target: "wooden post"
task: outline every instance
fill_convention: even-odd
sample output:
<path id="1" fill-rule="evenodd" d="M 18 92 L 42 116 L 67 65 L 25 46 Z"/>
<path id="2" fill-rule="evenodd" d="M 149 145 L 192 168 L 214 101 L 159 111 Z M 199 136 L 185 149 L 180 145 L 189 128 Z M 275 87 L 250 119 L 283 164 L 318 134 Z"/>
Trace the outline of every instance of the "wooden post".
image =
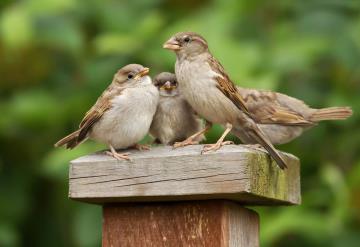
<path id="1" fill-rule="evenodd" d="M 211 200 L 209 201 L 171 202 L 167 203 L 135 204 L 121 205 L 123 204 L 107 205 L 104 208 L 103 241 L 103 246 L 199 246 L 219 247 L 220 246 L 248 246 L 246 247 L 258 246 L 259 218 L 256 212 L 242 207 L 235 203 L 221 200 Z"/>
<path id="2" fill-rule="evenodd" d="M 244 205 L 295 205 L 300 203 L 300 167 L 298 159 L 291 155 L 283 153 L 289 168 L 281 171 L 263 151 L 232 145 L 226 146 L 214 153 L 200 155 L 201 146 L 197 145 L 173 150 L 169 147 L 158 147 L 146 152 L 132 151 L 132 162 L 118 161 L 102 154 L 89 155 L 72 161 L 70 166 L 69 197 L 75 200 L 103 205 L 103 246 L 188 246 L 255 247 L 259 246 L 259 218 L 256 212 L 245 208 Z"/>

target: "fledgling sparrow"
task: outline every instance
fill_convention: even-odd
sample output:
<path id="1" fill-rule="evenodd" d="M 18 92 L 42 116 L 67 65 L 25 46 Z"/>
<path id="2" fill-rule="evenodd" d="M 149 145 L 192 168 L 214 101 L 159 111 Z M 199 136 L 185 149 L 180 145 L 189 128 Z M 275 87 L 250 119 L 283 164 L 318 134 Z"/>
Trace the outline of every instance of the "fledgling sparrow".
<path id="1" fill-rule="evenodd" d="M 350 107 L 333 107 L 318 109 L 311 108 L 302 101 L 284 94 L 269 91 L 237 87 L 247 107 L 253 118 L 260 128 L 273 144 L 283 144 L 289 142 L 302 134 L 306 130 L 314 126 L 319 122 L 325 120 L 340 120 L 345 119 L 352 115 L 352 111 Z M 241 140 L 244 144 L 249 144 L 253 143 L 252 140 L 247 139 L 246 133 L 243 133 L 244 130 L 237 128 L 232 130 Z"/>
<path id="2" fill-rule="evenodd" d="M 159 95 L 158 91 L 152 83 L 151 79 L 148 75 L 149 69 L 137 64 L 129 64 L 120 69 L 115 75 L 112 82 L 98 99 L 93 107 L 87 112 L 80 125 L 78 130 L 58 141 L 55 145 L 56 147 L 63 146 L 70 149 L 75 147 L 84 141 L 89 138 L 106 144 L 110 149 L 107 154 L 119 160 L 122 159 L 130 160 L 128 153 L 118 153 L 115 149 L 122 149 L 134 146 L 139 149 L 144 148 L 137 143 L 148 133 L 157 106 Z"/>
<path id="3" fill-rule="evenodd" d="M 174 35 L 165 43 L 163 47 L 174 51 L 176 55 L 175 73 L 178 81 L 180 90 L 193 109 L 202 117 L 211 123 L 217 123 L 226 127 L 226 129 L 218 141 L 214 144 L 209 144 L 204 147 L 203 152 L 219 149 L 223 145 L 230 143 L 224 141 L 225 136 L 234 128 L 238 128 L 242 129 L 248 139 L 260 144 L 266 149 L 282 169 L 286 168 L 286 163 L 265 135 L 257 125 L 247 108 L 238 90 L 225 71 L 221 64 L 213 57 L 208 48 L 208 44 L 204 38 L 197 34 L 192 32 L 182 32 Z M 186 141 L 176 145 L 179 146 L 187 145 L 192 141 L 189 137 Z M 209 129 L 210 124 L 202 131 L 198 133 L 202 134 Z"/>
<path id="4" fill-rule="evenodd" d="M 175 74 L 167 72 L 162 72 L 156 76 L 153 80 L 154 85 L 159 89 L 159 103 L 152 123 L 150 129 L 150 134 L 161 143 L 165 145 L 171 145 L 177 142 L 184 140 L 204 128 L 203 121 L 196 115 L 194 111 L 182 95 L 178 88 L 178 86 Z M 204 135 L 198 135 L 193 140 L 193 144 L 197 144 L 204 139 Z"/>

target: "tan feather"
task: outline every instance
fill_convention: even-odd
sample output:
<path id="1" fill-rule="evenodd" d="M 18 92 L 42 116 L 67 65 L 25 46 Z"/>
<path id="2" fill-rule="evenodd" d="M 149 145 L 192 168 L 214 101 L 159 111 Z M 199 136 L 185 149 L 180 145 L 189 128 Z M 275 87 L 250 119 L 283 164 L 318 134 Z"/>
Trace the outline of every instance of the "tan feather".
<path id="1" fill-rule="evenodd" d="M 116 82 L 116 77 L 114 77 L 113 82 L 109 86 L 98 99 L 94 105 L 91 108 L 85 115 L 80 124 L 78 130 L 65 137 L 56 143 L 55 146 L 57 147 L 66 145 L 66 147 L 71 149 L 75 147 L 84 141 L 87 137 L 89 132 L 94 124 L 101 119 L 102 115 L 111 107 L 111 101 L 113 97 L 120 94 L 123 89 L 119 87 L 115 84 Z"/>
<path id="2" fill-rule="evenodd" d="M 215 58 L 211 56 L 209 64 L 213 70 L 222 76 L 215 77 L 218 83 L 217 88 L 236 105 L 236 107 L 249 116 L 249 121 L 248 126 L 244 126 L 247 130 L 248 135 L 255 141 L 263 146 L 273 158 L 277 163 L 281 169 L 287 168 L 286 163 L 279 153 L 268 139 L 264 134 L 258 127 L 255 122 L 252 122 L 253 117 L 249 110 L 238 89 L 225 72 L 224 68 L 222 66 Z"/>
<path id="3" fill-rule="evenodd" d="M 56 147 L 60 147 L 65 145 L 67 149 L 72 149 L 78 145 L 83 141 L 81 139 L 81 142 L 78 138 L 80 131 L 81 130 L 78 130 L 68 135 L 57 142 L 54 146 Z"/>
<path id="4" fill-rule="evenodd" d="M 213 56 L 209 56 L 209 64 L 212 69 L 216 72 L 222 76 L 216 76 L 215 79 L 218 83 L 217 88 L 226 96 L 241 110 L 248 115 L 250 114 L 246 105 L 243 99 L 235 85 L 231 80 L 220 63 L 220 62 L 216 60 Z"/>
<path id="5" fill-rule="evenodd" d="M 346 119 L 352 115 L 352 109 L 349 107 L 328 107 L 330 108 L 317 109 L 310 117 L 311 121 L 317 122 L 325 120 L 342 120 Z"/>
<path id="6" fill-rule="evenodd" d="M 284 125 L 305 126 L 310 126 L 315 124 L 305 119 L 300 115 L 294 112 L 278 108 L 280 109 L 274 109 L 274 111 L 269 118 L 265 118 L 261 119 L 260 123 L 264 124 L 268 123 L 269 124 L 273 124 L 275 123 Z"/>
<path id="7" fill-rule="evenodd" d="M 280 101 L 278 97 L 280 96 L 284 97 L 285 95 L 273 92 L 251 89 L 246 89 L 238 87 L 239 91 L 243 97 L 246 104 L 252 117 L 256 120 L 257 123 L 264 124 L 275 124 L 295 126 L 311 126 L 315 124 L 315 123 L 305 118 L 303 114 L 294 110 L 287 105 Z M 301 101 L 297 99 L 296 103 L 302 106 L 307 106 Z M 291 97 L 285 96 L 289 98 Z"/>

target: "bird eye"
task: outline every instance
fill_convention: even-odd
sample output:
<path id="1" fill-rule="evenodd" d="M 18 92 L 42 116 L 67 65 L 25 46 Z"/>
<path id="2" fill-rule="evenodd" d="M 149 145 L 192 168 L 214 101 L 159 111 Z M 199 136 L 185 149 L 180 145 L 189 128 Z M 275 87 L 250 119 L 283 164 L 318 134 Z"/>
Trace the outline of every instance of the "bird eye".
<path id="1" fill-rule="evenodd" d="M 185 36 L 184 41 L 188 43 L 189 41 L 190 43 L 190 37 L 186 37 Z"/>
<path id="2" fill-rule="evenodd" d="M 127 78 L 130 79 L 132 79 L 133 78 L 133 74 L 128 74 Z"/>

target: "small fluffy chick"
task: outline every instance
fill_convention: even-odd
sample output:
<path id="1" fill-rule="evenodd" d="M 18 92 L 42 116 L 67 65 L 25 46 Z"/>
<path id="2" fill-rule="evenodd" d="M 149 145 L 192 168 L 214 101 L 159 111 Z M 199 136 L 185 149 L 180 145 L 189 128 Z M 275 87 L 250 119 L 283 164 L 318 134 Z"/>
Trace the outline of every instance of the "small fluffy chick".
<path id="1" fill-rule="evenodd" d="M 203 121 L 199 118 L 191 107 L 184 98 L 179 91 L 175 74 L 164 72 L 156 76 L 153 81 L 154 85 L 158 88 L 160 96 L 156 112 L 150 128 L 150 134 L 154 137 L 156 141 L 166 145 L 171 145 L 178 141 L 182 141 L 197 132 L 204 128 Z M 198 143 L 204 139 L 204 135 L 201 135 L 194 139 L 194 144 Z"/>

